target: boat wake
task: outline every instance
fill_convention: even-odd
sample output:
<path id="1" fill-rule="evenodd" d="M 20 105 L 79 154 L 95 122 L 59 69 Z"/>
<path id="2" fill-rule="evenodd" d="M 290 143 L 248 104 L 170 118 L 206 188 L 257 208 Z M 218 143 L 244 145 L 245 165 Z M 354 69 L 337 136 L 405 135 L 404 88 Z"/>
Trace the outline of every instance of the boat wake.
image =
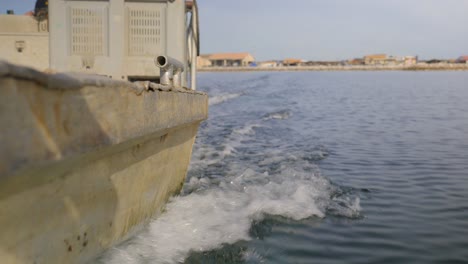
<path id="1" fill-rule="evenodd" d="M 230 94 L 223 94 L 215 96 L 209 98 L 209 104 L 210 106 L 220 104 L 227 101 L 234 99 L 244 94 L 242 93 L 234 93 Z"/>
<path id="2" fill-rule="evenodd" d="M 331 198 L 338 190 L 325 178 L 315 172 L 286 168 L 277 174 L 259 173 L 251 169 L 247 169 L 239 175 L 218 180 L 191 178 L 184 188 L 185 196 L 173 198 L 166 208 L 166 212 L 150 224 L 146 230 L 120 247 L 112 250 L 104 257 L 106 263 L 169 263 L 183 262 L 191 251 L 207 251 L 220 247 L 224 244 L 232 244 L 241 240 L 250 240 L 249 230 L 254 222 L 261 221 L 266 215 L 276 215 L 298 220 L 313 217 L 324 217 L 328 208 L 332 208 L 337 213 L 342 212 L 344 216 L 350 217 L 357 216 L 360 210 L 359 199 Z"/>
<path id="3" fill-rule="evenodd" d="M 276 112 L 270 113 L 264 116 L 263 120 L 278 119 L 288 119 L 291 115 L 291 111 L 286 109 L 287 110 L 281 110 Z"/>
<path id="4" fill-rule="evenodd" d="M 203 252 L 219 248 L 224 245 L 253 239 L 249 233 L 253 224 L 263 220 L 266 216 L 278 216 L 299 220 L 315 217 L 322 218 L 329 214 L 352 218 L 360 216 L 360 199 L 344 193 L 321 174 L 317 166 L 312 162 L 310 156 L 319 152 L 326 157 L 326 151 L 322 148 L 315 148 L 309 153 L 284 152 L 280 148 L 253 156 L 251 161 L 239 162 L 240 156 L 247 155 L 236 151 L 244 142 L 255 139 L 257 129 L 267 126 L 268 119 L 284 119 L 291 114 L 287 111 L 281 111 L 268 115 L 257 122 L 247 124 L 239 128 L 233 128 L 231 133 L 225 139 L 223 151 L 219 147 L 211 147 L 207 144 L 194 150 L 192 169 L 191 177 L 187 180 L 181 196 L 172 198 L 163 214 L 153 221 L 142 233 L 116 248 L 109 250 L 101 260 L 105 263 L 173 263 L 183 262 L 192 252 Z M 217 171 L 214 175 L 206 176 L 210 170 Z M 223 152 L 219 155 L 213 154 Z"/>

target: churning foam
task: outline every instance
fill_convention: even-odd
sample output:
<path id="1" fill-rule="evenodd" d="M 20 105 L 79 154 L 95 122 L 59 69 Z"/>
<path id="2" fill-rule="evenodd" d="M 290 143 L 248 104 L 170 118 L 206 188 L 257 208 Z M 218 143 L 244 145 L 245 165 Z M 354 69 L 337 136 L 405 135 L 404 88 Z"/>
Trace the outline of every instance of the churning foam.
<path id="1" fill-rule="evenodd" d="M 225 243 L 231 244 L 241 240 L 250 240 L 249 232 L 252 222 L 262 220 L 265 215 L 278 215 L 298 220 L 314 216 L 323 217 L 330 200 L 330 195 L 334 187 L 323 177 L 314 173 L 301 172 L 291 169 L 287 169 L 275 175 L 260 173 L 248 169 L 239 175 L 220 180 L 214 184 L 205 178 L 200 179 L 191 178 L 184 188 L 187 195 L 174 198 L 167 205 L 166 212 L 154 221 L 150 225 L 143 233 L 132 239 L 126 244 L 108 252 L 103 261 L 109 263 L 172 263 L 180 262 L 185 259 L 190 251 L 204 251 L 214 249 Z"/>
<path id="2" fill-rule="evenodd" d="M 214 105 L 222 103 L 226 101 L 234 99 L 242 95 L 242 93 L 234 93 L 232 94 L 223 94 L 214 96 L 209 98 L 209 106 Z"/>
<path id="3" fill-rule="evenodd" d="M 103 258 L 104 263 L 171 263 L 183 262 L 191 251 L 207 251 L 221 247 L 224 243 L 231 244 L 241 240 L 250 240 L 249 231 L 253 222 L 261 221 L 266 215 L 276 215 L 298 220 L 314 216 L 323 217 L 330 208 L 337 214 L 349 217 L 355 217 L 360 212 L 359 199 L 341 198 L 332 198 L 338 189 L 317 172 L 306 171 L 285 167 L 278 173 L 270 175 L 266 172 L 260 173 L 248 168 L 239 175 L 212 180 L 193 177 L 185 184 L 184 191 L 185 195 L 173 198 L 167 205 L 165 213 L 151 223 L 142 233 L 125 244 L 109 251 Z"/>
<path id="4" fill-rule="evenodd" d="M 291 111 L 289 110 L 282 110 L 275 112 L 265 115 L 263 119 L 265 120 L 274 119 L 288 119 L 291 115 Z"/>
<path id="5" fill-rule="evenodd" d="M 172 198 L 163 214 L 153 221 L 142 233 L 123 244 L 108 251 L 100 260 L 104 263 L 174 263 L 183 262 L 190 252 L 200 252 L 216 249 L 223 245 L 251 239 L 249 232 L 253 223 L 260 221 L 267 215 L 276 215 L 298 220 L 313 217 L 324 217 L 326 212 L 347 217 L 355 217 L 360 214 L 359 198 L 351 198 L 338 195 L 340 189 L 333 185 L 324 177 L 320 175 L 318 168 L 307 161 L 290 153 L 286 154 L 276 148 L 265 154 L 260 162 L 248 165 L 235 162 L 229 163 L 223 160 L 226 156 L 237 155 L 235 149 L 244 139 L 255 137 L 255 128 L 263 126 L 263 123 L 250 123 L 241 128 L 233 129 L 230 135 L 225 139 L 223 152 L 214 158 L 201 158 L 202 154 L 219 152 L 214 147 L 207 145 L 196 148 L 192 162 L 202 171 L 208 165 L 216 163 L 225 165 L 222 177 L 210 179 L 206 177 L 192 177 L 186 182 L 181 196 Z M 261 122 L 278 117 L 289 118 L 289 111 L 280 111 L 264 117 Z M 280 168 L 271 173 L 266 169 L 273 164 L 281 164 Z M 257 259 L 255 252 L 246 252 L 244 258 L 248 259 Z"/>
<path id="6" fill-rule="evenodd" d="M 255 134 L 254 128 L 255 129 L 263 126 L 261 124 L 254 123 L 250 124 L 246 124 L 243 128 L 233 129 L 232 131 L 224 140 L 224 141 L 221 145 L 221 150 L 216 148 L 211 145 L 203 145 L 201 144 L 195 148 L 192 154 L 192 159 L 190 165 L 191 170 L 195 166 L 203 166 L 210 165 L 222 162 L 226 157 L 236 153 L 236 148 L 243 146 L 242 141 L 246 139 L 246 138 Z"/>

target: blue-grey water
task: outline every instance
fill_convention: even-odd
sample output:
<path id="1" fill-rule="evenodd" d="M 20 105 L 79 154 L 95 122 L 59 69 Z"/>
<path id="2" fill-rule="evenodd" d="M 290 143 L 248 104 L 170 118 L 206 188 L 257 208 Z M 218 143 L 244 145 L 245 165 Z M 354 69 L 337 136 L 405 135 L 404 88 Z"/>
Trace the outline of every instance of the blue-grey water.
<path id="1" fill-rule="evenodd" d="M 468 72 L 272 72 L 268 73 L 201 73 L 199 79 L 199 89 L 208 92 L 210 97 L 209 119 L 201 125 L 194 149 L 192 161 L 183 193 L 168 204 L 166 212 L 139 235 L 108 253 L 104 258 L 106 263 L 468 263 Z"/>

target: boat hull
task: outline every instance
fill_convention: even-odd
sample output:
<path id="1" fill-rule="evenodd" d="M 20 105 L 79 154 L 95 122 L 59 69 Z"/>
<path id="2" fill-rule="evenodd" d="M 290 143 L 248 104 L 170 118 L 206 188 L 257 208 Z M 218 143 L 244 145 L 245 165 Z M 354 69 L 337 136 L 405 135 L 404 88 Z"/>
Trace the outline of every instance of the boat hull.
<path id="1" fill-rule="evenodd" d="M 5 263 L 85 263 L 137 231 L 162 211 L 167 200 L 181 189 L 188 169 L 192 148 L 199 124 L 207 117 L 207 94 L 180 90 L 168 91 L 153 91 L 124 82 L 93 80 L 78 81 L 62 76 L 46 76 L 34 71 L 21 69 L 5 64 L 0 64 L 0 145 L 0 259 Z"/>

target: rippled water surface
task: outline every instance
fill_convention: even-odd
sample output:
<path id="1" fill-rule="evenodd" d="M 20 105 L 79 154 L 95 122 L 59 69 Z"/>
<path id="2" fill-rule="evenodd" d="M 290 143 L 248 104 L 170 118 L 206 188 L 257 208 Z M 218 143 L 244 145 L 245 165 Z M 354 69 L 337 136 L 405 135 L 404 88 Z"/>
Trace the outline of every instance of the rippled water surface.
<path id="1" fill-rule="evenodd" d="M 170 202 L 165 213 L 140 234 L 109 252 L 101 259 L 106 263 L 468 263 L 468 72 L 280 72 L 276 73 L 200 73 L 199 87 L 210 94 L 210 118 L 201 125 L 183 194 Z"/>

